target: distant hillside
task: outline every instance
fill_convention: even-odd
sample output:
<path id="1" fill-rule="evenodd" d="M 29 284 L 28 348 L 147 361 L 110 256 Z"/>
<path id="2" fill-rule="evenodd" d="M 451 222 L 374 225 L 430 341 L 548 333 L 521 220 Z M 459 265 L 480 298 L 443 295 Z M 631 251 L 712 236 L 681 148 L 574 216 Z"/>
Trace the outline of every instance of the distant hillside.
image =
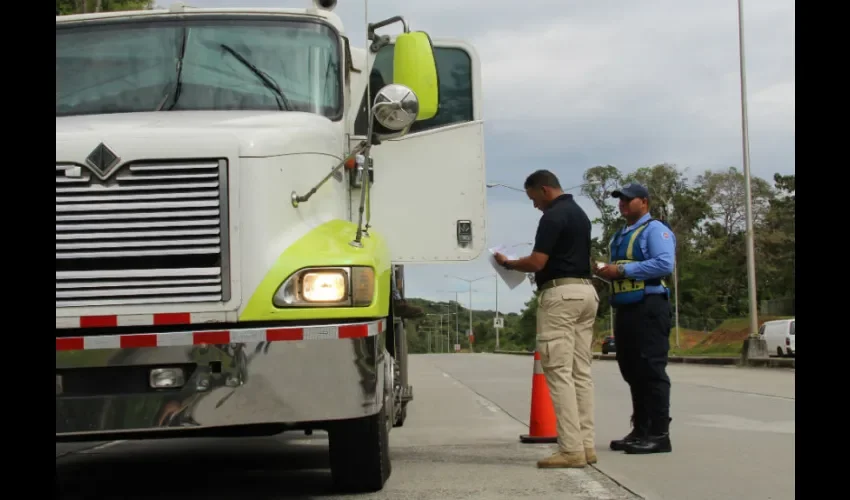
<path id="1" fill-rule="evenodd" d="M 469 310 L 452 300 L 436 302 L 418 298 L 408 298 L 405 307 L 397 312 L 406 319 L 410 353 L 429 353 L 428 345 L 429 335 L 431 340 L 431 352 L 445 352 L 447 348 L 454 349 L 456 330 L 460 332 L 457 336 L 462 348 L 466 350 L 469 346 L 466 332 L 469 328 Z M 472 318 L 474 337 L 474 347 L 476 351 L 492 351 L 495 347 L 495 331 L 492 324 L 496 312 L 492 310 L 472 310 Z M 516 313 L 500 314 L 504 319 L 505 328 L 500 331 L 500 347 L 505 348 L 510 345 L 509 340 L 516 335 L 520 315 Z M 450 338 L 447 345 L 447 332 Z M 442 326 L 440 319 L 442 312 Z"/>
<path id="2" fill-rule="evenodd" d="M 446 352 L 447 348 L 453 350 L 455 342 L 455 332 L 463 350 L 468 350 L 469 344 L 466 334 L 469 327 L 469 310 L 453 300 L 435 302 L 430 300 L 417 298 L 408 298 L 405 305 L 400 308 L 397 313 L 406 319 L 406 327 L 409 343 L 409 353 Z M 499 316 L 504 318 L 504 327 L 500 331 L 500 348 L 504 350 L 530 350 L 534 348 L 536 335 L 536 316 L 525 310 L 523 314 L 513 313 L 504 314 L 500 312 Z M 476 352 L 495 351 L 496 335 L 493 325 L 495 310 L 472 310 L 472 320 L 474 335 L 473 347 Z M 536 301 L 532 301 L 531 306 L 536 308 Z M 431 350 L 427 349 L 430 336 Z M 608 326 L 599 324 L 601 330 Z M 600 331 L 599 336 L 604 335 L 604 331 Z M 442 325 L 439 321 L 442 313 Z M 450 336 L 447 344 L 447 332 Z"/>

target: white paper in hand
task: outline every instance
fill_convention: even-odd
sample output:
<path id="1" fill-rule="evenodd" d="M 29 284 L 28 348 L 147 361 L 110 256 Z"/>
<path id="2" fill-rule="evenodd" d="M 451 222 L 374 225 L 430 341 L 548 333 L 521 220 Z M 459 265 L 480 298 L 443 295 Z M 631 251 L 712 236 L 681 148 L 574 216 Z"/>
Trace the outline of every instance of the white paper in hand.
<path id="1" fill-rule="evenodd" d="M 506 256 L 509 260 L 515 260 L 516 256 L 507 254 L 505 247 L 501 245 L 490 249 L 490 262 L 498 274 L 510 289 L 514 289 L 524 281 L 525 281 L 527 277 L 525 273 L 520 271 L 512 270 L 507 269 L 497 263 L 494 257 L 495 253 L 501 253 Z"/>

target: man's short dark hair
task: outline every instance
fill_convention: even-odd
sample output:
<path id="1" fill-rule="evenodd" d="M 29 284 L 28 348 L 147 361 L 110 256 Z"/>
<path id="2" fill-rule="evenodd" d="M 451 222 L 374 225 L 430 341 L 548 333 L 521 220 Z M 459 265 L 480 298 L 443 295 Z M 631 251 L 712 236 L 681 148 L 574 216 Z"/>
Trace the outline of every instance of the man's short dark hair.
<path id="1" fill-rule="evenodd" d="M 538 189 L 544 187 L 548 187 L 558 189 L 562 188 L 556 175 L 550 171 L 543 169 L 534 172 L 527 177 L 524 185 L 525 189 L 531 189 L 533 188 Z"/>

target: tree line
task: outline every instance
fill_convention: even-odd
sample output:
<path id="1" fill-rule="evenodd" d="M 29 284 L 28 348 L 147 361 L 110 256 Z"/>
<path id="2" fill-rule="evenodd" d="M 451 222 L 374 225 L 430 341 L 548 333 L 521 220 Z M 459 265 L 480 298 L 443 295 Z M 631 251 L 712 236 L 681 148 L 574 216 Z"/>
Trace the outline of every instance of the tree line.
<path id="1" fill-rule="evenodd" d="M 98 12 L 108 12 L 152 9 L 155 2 L 152 0 L 56 0 L 56 16 L 63 15 L 78 14 Z"/>

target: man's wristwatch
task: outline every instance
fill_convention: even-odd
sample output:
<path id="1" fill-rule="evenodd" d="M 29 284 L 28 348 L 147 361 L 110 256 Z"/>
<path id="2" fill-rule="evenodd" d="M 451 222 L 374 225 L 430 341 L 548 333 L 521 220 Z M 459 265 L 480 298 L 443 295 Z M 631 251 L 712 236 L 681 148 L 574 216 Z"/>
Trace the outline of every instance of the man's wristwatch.
<path id="1" fill-rule="evenodd" d="M 624 266 L 623 264 L 618 264 L 617 266 L 617 270 L 620 276 L 625 277 L 625 273 Z"/>

